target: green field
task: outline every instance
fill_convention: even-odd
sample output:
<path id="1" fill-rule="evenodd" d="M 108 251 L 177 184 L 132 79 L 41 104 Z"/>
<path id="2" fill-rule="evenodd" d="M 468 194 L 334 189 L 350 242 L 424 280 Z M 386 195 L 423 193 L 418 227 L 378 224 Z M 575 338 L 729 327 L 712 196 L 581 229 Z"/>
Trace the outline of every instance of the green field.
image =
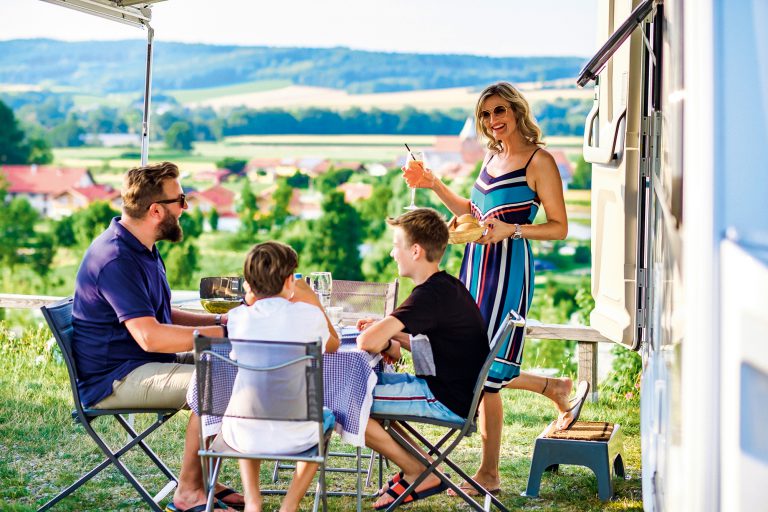
<path id="1" fill-rule="evenodd" d="M 244 83 L 228 86 L 196 89 L 174 90 L 165 91 L 166 94 L 175 98 L 178 102 L 183 104 L 199 102 L 222 97 L 272 90 L 282 88 L 291 85 L 291 80 L 264 80 Z"/>

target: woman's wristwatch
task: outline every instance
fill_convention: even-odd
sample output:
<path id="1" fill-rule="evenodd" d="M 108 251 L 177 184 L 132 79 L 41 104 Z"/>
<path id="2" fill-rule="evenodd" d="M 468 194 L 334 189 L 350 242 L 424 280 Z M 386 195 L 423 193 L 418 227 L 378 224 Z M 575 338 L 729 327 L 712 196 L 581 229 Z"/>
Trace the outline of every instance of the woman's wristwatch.
<path id="1" fill-rule="evenodd" d="M 514 239 L 521 239 L 522 237 L 522 232 L 521 225 L 516 223 L 515 225 L 514 223 L 514 233 L 512 237 Z"/>

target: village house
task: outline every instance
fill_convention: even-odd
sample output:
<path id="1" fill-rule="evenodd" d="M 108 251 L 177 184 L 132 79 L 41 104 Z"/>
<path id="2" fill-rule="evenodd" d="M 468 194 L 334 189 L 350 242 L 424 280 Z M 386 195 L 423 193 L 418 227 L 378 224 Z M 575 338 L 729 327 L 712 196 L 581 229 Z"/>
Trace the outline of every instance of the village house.
<path id="1" fill-rule="evenodd" d="M 235 209 L 236 193 L 220 185 L 216 185 L 203 191 L 193 191 L 188 194 L 187 198 L 190 208 L 199 208 L 207 217 L 214 208 L 219 215 L 219 219 L 217 229 L 222 231 L 235 232 L 240 228 L 240 221 Z"/>
<path id="2" fill-rule="evenodd" d="M 24 197 L 41 215 L 56 219 L 70 215 L 79 209 L 84 208 L 93 202 L 99 200 L 111 202 L 115 208 L 119 209 L 121 205 L 119 192 L 110 186 L 96 184 L 90 172 L 84 168 L 73 168 L 53 166 L 34 165 L 8 165 L 0 166 L 0 172 L 6 181 L 9 198 Z"/>

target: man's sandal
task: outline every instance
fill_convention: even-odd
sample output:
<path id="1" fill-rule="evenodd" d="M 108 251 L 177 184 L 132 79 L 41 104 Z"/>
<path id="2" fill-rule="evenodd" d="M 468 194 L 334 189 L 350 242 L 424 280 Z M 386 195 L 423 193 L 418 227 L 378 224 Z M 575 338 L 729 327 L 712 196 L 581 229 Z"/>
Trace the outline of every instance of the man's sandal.
<path id="1" fill-rule="evenodd" d="M 440 481 L 440 483 L 432 487 L 419 492 L 415 491 L 411 492 L 404 500 L 402 504 L 410 503 L 419 500 L 441 493 L 448 488 L 444 482 Z M 396 500 L 401 496 L 410 485 L 402 476 L 398 481 L 394 483 L 392 487 L 385 492 L 394 499 L 391 502 L 375 507 L 376 510 L 383 510 L 387 508 Z"/>

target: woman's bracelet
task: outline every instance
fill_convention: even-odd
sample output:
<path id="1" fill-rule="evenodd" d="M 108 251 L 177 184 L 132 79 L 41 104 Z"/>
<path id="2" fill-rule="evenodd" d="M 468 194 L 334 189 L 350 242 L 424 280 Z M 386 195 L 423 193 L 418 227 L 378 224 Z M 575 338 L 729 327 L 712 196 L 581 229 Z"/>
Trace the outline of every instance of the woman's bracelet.
<path id="1" fill-rule="evenodd" d="M 392 344 L 392 340 L 390 339 L 389 338 L 387 346 L 381 351 L 385 353 L 391 348 Z"/>

